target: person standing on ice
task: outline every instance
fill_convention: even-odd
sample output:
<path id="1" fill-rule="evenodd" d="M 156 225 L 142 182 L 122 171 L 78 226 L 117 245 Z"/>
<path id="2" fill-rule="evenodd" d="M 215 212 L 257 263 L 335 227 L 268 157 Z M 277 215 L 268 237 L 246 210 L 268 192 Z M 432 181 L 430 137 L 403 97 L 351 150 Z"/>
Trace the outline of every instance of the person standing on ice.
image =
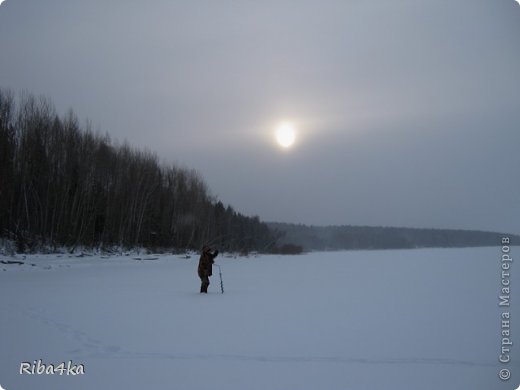
<path id="1" fill-rule="evenodd" d="M 219 254 L 218 250 L 212 253 L 211 248 L 207 245 L 203 245 L 202 251 L 199 262 L 198 269 L 198 275 L 201 280 L 201 284 L 200 293 L 207 293 L 208 288 L 210 284 L 209 277 L 212 276 L 212 266 L 214 262 L 214 258 Z"/>

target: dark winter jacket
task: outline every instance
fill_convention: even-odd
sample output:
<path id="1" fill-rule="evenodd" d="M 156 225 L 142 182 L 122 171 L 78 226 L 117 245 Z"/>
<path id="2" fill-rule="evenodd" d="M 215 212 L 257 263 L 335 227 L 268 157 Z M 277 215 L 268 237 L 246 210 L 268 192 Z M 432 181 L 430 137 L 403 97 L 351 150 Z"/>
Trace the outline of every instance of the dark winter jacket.
<path id="1" fill-rule="evenodd" d="M 198 268 L 198 274 L 200 278 L 202 278 L 206 276 L 211 276 L 212 274 L 212 264 L 214 263 L 214 259 L 219 254 L 218 250 L 217 250 L 213 253 L 211 253 L 210 248 L 204 248 L 202 253 L 200 257 Z"/>

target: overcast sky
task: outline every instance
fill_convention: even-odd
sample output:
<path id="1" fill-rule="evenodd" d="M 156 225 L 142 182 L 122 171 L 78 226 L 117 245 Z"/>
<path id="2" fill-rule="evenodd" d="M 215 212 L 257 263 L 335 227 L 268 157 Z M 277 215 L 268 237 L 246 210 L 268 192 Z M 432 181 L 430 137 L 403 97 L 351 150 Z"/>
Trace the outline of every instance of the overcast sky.
<path id="1" fill-rule="evenodd" d="M 324 225 L 337 224 L 462 228 L 520 233 L 520 6 L 513 0 L 427 0 L 256 1 L 6 0 L 0 7 L 0 87 L 50 97 L 61 114 L 71 107 L 83 121 L 90 118 L 95 128 L 115 139 L 155 151 L 164 163 L 178 163 L 201 172 L 213 194 L 239 211 L 266 220 Z M 273 131 L 281 120 L 291 120 L 298 130 L 295 144 L 285 151 L 275 144 Z"/>

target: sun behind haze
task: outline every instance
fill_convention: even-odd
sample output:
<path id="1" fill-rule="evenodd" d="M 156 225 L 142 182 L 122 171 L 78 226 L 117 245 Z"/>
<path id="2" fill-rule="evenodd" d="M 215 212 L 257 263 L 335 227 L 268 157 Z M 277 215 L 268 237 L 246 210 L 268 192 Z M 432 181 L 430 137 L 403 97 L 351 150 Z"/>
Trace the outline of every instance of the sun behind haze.
<path id="1" fill-rule="evenodd" d="M 290 122 L 281 122 L 277 127 L 275 132 L 276 140 L 279 146 L 285 149 L 287 149 L 293 146 L 296 136 L 296 132 L 294 124 Z"/>

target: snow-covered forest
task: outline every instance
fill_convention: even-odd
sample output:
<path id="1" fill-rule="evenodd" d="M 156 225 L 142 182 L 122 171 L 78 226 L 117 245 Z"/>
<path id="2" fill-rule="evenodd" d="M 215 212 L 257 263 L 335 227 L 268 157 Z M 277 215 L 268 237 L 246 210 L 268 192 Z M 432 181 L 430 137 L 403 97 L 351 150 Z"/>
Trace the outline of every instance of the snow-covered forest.
<path id="1" fill-rule="evenodd" d="M 211 241 L 220 248 L 233 251 L 268 250 L 274 243 L 274 238 L 267 226 L 256 217 L 246 217 L 212 197 L 204 181 L 195 171 L 173 165 L 163 166 L 154 153 L 112 141 L 109 136 L 95 133 L 88 122 L 82 125 L 72 110 L 60 117 L 49 99 L 24 93 L 17 100 L 13 92 L 0 89 L 0 235 L 15 241 L 19 252 L 40 247 L 63 245 L 73 248 L 79 245 L 101 247 L 114 246 L 135 246 L 179 248 L 199 248 L 203 242 Z"/>

